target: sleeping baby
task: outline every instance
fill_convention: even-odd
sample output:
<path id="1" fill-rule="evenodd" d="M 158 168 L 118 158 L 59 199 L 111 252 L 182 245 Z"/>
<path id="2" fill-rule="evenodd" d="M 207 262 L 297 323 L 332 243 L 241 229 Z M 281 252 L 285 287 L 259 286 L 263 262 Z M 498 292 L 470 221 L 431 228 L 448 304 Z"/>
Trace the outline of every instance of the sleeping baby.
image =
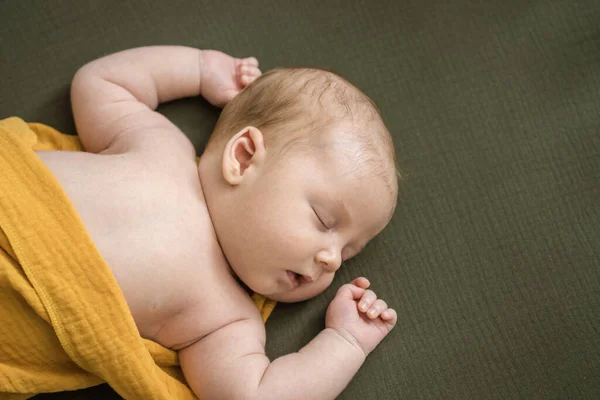
<path id="1" fill-rule="evenodd" d="M 370 282 L 363 276 L 341 286 L 327 309 L 325 329 L 298 352 L 270 361 L 265 354 L 265 327 L 256 306 L 248 295 L 247 289 L 277 301 L 296 302 L 312 298 L 329 286 L 342 263 L 360 252 L 389 222 L 395 209 L 398 188 L 395 155 L 391 137 L 372 101 L 351 83 L 331 72 L 309 68 L 275 69 L 262 75 L 255 58 L 238 59 L 218 51 L 173 46 L 134 48 L 92 61 L 77 72 L 72 83 L 71 98 L 76 128 L 85 152 L 43 151 L 36 153 L 60 183 L 118 283 L 141 336 L 177 351 L 186 381 L 200 399 L 333 399 L 344 389 L 366 358 L 396 324 L 397 314 L 369 288 Z M 199 162 L 191 141 L 168 119 L 154 111 L 160 103 L 180 98 L 201 95 L 214 105 L 224 108 Z"/>

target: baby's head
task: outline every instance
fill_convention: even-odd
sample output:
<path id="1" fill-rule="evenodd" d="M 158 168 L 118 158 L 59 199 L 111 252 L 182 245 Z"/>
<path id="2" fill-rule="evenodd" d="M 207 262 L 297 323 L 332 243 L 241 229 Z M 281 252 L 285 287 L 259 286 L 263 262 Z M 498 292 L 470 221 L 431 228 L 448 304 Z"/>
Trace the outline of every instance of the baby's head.
<path id="1" fill-rule="evenodd" d="M 266 73 L 246 88 L 224 108 L 200 162 L 199 170 L 209 211 L 222 250 L 235 274 L 252 290 L 278 301 L 299 301 L 315 296 L 331 284 L 334 274 L 344 261 L 359 253 L 369 241 L 383 229 L 390 220 L 396 205 L 398 182 L 394 150 L 391 138 L 376 108 L 369 98 L 349 82 L 331 72 L 315 69 L 278 69 Z"/>

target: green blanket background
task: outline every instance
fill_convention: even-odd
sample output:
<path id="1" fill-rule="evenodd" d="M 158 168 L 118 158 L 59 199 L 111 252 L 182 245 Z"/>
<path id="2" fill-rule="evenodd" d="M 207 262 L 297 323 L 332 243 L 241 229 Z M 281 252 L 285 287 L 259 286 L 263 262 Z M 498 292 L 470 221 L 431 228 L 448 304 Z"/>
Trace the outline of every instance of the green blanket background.
<path id="1" fill-rule="evenodd" d="M 406 179 L 400 190 L 399 205 L 390 226 L 358 257 L 346 264 L 329 290 L 309 302 L 278 306 L 267 325 L 269 356 L 276 357 L 299 349 L 323 327 L 325 309 L 339 285 L 358 275 L 369 276 L 377 292 L 399 311 L 399 324 L 371 356 L 339 399 L 533 399 L 600 398 L 600 3 L 596 0 L 462 0 L 336 1 L 318 0 L 270 2 L 72 0 L 0 0 L 0 118 L 15 115 L 75 134 L 69 102 L 69 85 L 76 68 L 99 56 L 135 46 L 162 44 L 177 44 L 222 50 L 238 56 L 256 55 L 264 70 L 282 66 L 318 66 L 333 69 L 358 85 L 376 101 L 394 137 L 399 166 Z M 187 99 L 162 106 L 160 110 L 182 128 L 201 152 L 219 112 L 200 99 Z M 106 385 L 84 391 L 41 396 L 37 399 L 108 399 L 116 397 Z"/>

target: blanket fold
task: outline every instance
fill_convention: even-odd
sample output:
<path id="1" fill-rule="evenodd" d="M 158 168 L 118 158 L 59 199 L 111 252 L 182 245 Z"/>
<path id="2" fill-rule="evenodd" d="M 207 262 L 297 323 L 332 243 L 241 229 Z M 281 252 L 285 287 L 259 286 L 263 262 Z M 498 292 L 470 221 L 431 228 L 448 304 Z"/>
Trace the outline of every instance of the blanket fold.
<path id="1" fill-rule="evenodd" d="M 111 272 L 90 238 L 83 224 L 58 182 L 32 150 L 54 150 L 82 151 L 78 137 L 65 135 L 43 124 L 29 124 L 15 117 L 0 121 L 0 398 L 28 398 L 38 393 L 80 389 L 106 382 L 124 398 L 163 399 L 190 399 L 195 397 L 184 381 L 175 352 L 140 337 L 124 298 Z M 255 294 L 254 300 L 266 321 L 276 303 Z"/>

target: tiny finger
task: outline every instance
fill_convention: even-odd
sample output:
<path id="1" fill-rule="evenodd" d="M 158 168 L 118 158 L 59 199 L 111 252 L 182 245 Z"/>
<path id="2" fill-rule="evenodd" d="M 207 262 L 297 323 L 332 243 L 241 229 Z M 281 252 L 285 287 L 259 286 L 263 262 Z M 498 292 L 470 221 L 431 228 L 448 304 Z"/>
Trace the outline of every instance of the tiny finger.
<path id="1" fill-rule="evenodd" d="M 371 319 L 377 318 L 381 313 L 383 311 L 387 309 L 388 308 L 386 302 L 380 299 L 377 299 L 371 306 L 367 312 L 367 316 Z"/>
<path id="2" fill-rule="evenodd" d="M 376 294 L 371 290 L 366 290 L 361 299 L 358 305 L 359 310 L 363 312 L 366 312 L 377 298 Z"/>
<path id="3" fill-rule="evenodd" d="M 367 278 L 363 277 L 359 277 L 355 279 L 354 279 L 351 283 L 355 285 L 364 289 L 368 288 L 370 286 L 370 282 Z"/>
<path id="4" fill-rule="evenodd" d="M 240 69 L 242 74 L 245 75 L 256 77 L 260 76 L 261 74 L 261 72 L 259 68 L 252 66 L 246 66 L 242 65 Z"/>
<path id="5" fill-rule="evenodd" d="M 395 325 L 397 321 L 397 314 L 395 310 L 391 308 L 388 308 L 381 313 L 381 318 L 386 322 L 392 325 Z"/>
<path id="6" fill-rule="evenodd" d="M 361 298 L 364 293 L 364 291 L 366 290 L 351 283 L 349 284 L 345 284 L 340 287 L 337 292 L 336 296 L 340 296 L 348 298 L 356 301 L 357 300 Z"/>
<path id="7" fill-rule="evenodd" d="M 258 60 L 254 57 L 250 57 L 242 59 L 242 63 L 248 65 L 256 67 L 260 66 Z"/>
<path id="8" fill-rule="evenodd" d="M 259 69 L 257 67 L 253 66 L 243 63 L 239 66 L 240 71 L 244 73 L 248 73 L 253 70 L 255 69 Z"/>

